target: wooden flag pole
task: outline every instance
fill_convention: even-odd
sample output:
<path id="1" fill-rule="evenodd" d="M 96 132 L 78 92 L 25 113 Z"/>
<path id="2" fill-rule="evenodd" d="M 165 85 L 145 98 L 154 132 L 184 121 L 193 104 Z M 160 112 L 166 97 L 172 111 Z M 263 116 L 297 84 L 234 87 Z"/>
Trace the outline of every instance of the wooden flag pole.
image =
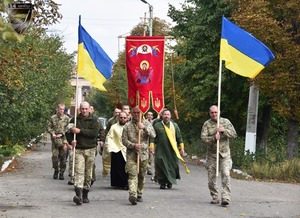
<path id="1" fill-rule="evenodd" d="M 139 154 L 137 151 L 137 174 L 139 174 L 139 170 L 140 160 Z M 141 132 L 141 131 L 138 127 L 138 144 L 140 144 L 141 136 L 140 138 Z M 140 114 L 139 121 L 141 121 L 141 112 Z"/>
<path id="2" fill-rule="evenodd" d="M 137 152 L 137 174 L 139 174 L 140 157 L 139 152 L 138 150 Z M 139 127 L 138 129 L 138 144 L 140 144 L 141 140 L 141 131 Z M 138 122 L 141 122 L 141 115 L 142 117 L 141 112 L 139 108 L 140 113 L 139 114 L 139 118 Z M 139 97 L 139 92 L 137 92 L 138 98 L 139 99 L 140 95 Z"/>
<path id="3" fill-rule="evenodd" d="M 75 106 L 74 121 L 74 127 L 76 127 L 77 123 L 77 118 L 78 102 L 78 72 L 76 75 L 76 89 L 75 93 L 76 91 L 75 98 Z M 72 178 L 74 177 L 75 173 L 75 151 L 76 147 L 73 147 L 73 155 L 72 160 L 73 158 L 72 173 Z M 75 142 L 76 138 L 76 134 L 74 134 L 74 137 L 73 139 Z"/>
<path id="4" fill-rule="evenodd" d="M 173 61 L 172 56 L 173 58 L 173 53 L 171 51 L 171 69 L 172 85 L 173 100 L 174 102 L 174 115 L 176 120 L 178 120 L 179 119 L 178 112 L 176 105 L 176 97 L 175 88 L 174 73 L 173 65 Z"/>

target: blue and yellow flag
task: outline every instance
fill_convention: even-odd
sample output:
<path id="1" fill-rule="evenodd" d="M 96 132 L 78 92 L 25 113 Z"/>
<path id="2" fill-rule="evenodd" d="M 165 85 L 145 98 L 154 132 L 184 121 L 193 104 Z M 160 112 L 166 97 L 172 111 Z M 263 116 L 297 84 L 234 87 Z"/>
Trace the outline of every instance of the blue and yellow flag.
<path id="1" fill-rule="evenodd" d="M 101 47 L 88 33 L 81 25 L 81 17 L 79 17 L 78 40 L 78 75 L 82 77 L 91 82 L 92 86 L 97 88 L 101 91 L 107 91 L 103 85 L 112 75 L 112 67 L 114 63 Z"/>
<path id="2" fill-rule="evenodd" d="M 235 73 L 245 77 L 253 78 L 260 73 L 261 70 L 264 69 L 267 64 L 275 58 L 275 57 L 268 47 L 247 32 L 231 22 L 223 16 L 222 21 L 222 32 L 221 37 L 220 56 L 220 60 L 225 60 L 225 67 Z"/>

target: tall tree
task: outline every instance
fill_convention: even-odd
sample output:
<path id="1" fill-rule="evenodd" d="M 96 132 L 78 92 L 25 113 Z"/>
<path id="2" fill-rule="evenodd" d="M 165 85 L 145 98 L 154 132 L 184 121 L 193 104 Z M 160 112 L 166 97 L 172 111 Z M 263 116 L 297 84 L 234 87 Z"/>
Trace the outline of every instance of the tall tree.
<path id="1" fill-rule="evenodd" d="M 179 11 L 171 4 L 169 8 L 169 15 L 175 23 L 172 33 L 178 44 L 174 47 L 176 54 L 175 78 L 176 79 L 181 101 L 179 108 L 183 116 L 183 121 L 179 121 L 182 127 L 190 130 L 186 133 L 191 143 L 199 138 L 199 130 L 207 116 L 209 106 L 213 104 L 217 104 L 218 78 L 220 42 L 222 15 L 229 16 L 232 10 L 231 6 L 226 1 L 212 0 L 187 0 Z M 230 118 L 240 134 L 245 132 L 246 115 L 248 96 L 248 83 L 247 79 L 239 76 L 223 68 L 222 77 L 221 107 L 222 115 Z M 192 124 L 193 128 L 189 128 Z"/>
<path id="2" fill-rule="evenodd" d="M 69 82 L 74 66 L 72 55 L 67 54 L 63 46 L 62 39 L 56 36 L 50 36 L 37 34 L 33 31 L 28 33 L 22 43 L 12 42 L 7 42 L 6 45 L 9 49 L 1 51 L 0 58 L 1 63 L 0 68 L 0 99 L 1 103 L 0 114 L 1 118 L 0 129 L 0 143 L 11 144 L 27 141 L 41 133 L 44 132 L 46 123 L 50 115 L 55 111 L 55 106 L 59 101 L 70 105 L 70 101 L 72 94 L 72 90 Z"/>
<path id="3" fill-rule="evenodd" d="M 34 0 L 33 4 L 34 6 L 32 13 L 32 26 L 34 26 L 36 32 L 40 28 L 44 29 L 48 26 L 59 22 L 63 15 L 59 13 L 59 4 L 52 0 L 46 0 L 48 1 L 40 0 Z M 7 7 L 9 3 L 13 2 L 13 0 L 4 0 L 0 2 L 0 43 L 2 39 L 3 40 L 17 40 L 20 42 L 25 38 L 16 32 L 13 29 L 8 18 L 8 7 Z M 5 44 L 1 43 L 0 48 L 5 48 Z M 18 1 L 18 3 L 24 2 L 26 1 Z M 31 2 L 33 1 L 28 1 Z"/>
<path id="4" fill-rule="evenodd" d="M 270 66 L 268 70 L 258 75 L 256 79 L 262 95 L 266 96 L 268 100 L 267 104 L 271 106 L 275 111 L 288 120 L 287 143 L 287 156 L 290 160 L 298 154 L 298 144 L 299 130 L 300 112 L 298 109 L 300 106 L 300 64 L 299 60 L 300 48 L 300 32 L 299 34 L 300 20 L 299 14 L 300 8 L 299 1 L 295 0 L 255 0 L 253 1 L 237 1 L 237 9 L 232 15 L 233 19 L 240 25 L 248 30 L 268 45 L 275 54 L 276 58 Z"/>

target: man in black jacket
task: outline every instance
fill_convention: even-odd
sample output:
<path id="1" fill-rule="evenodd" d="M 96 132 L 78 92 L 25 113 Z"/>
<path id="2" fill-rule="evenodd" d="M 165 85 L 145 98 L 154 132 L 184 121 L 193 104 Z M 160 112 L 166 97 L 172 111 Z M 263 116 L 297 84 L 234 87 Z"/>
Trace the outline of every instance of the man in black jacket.
<path id="1" fill-rule="evenodd" d="M 91 114 L 89 108 L 90 106 L 88 102 L 85 101 L 80 104 L 80 113 L 77 117 L 76 127 L 70 129 L 71 134 L 67 136 L 70 144 L 74 147 L 76 147 L 75 152 L 75 179 L 74 183 L 76 196 L 74 196 L 73 200 L 77 205 L 81 205 L 83 203 L 89 203 L 88 194 L 89 190 L 91 186 L 92 176 L 92 171 L 95 163 L 96 145 L 97 136 L 100 128 L 100 124 L 96 117 Z M 74 118 L 69 122 L 74 124 Z M 76 134 L 76 137 L 73 135 Z"/>

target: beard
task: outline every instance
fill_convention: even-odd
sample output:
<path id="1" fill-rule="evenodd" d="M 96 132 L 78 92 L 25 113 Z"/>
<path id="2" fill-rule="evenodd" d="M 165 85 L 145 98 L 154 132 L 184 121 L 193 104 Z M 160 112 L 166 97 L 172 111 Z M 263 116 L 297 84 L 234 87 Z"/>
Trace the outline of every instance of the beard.
<path id="1" fill-rule="evenodd" d="M 122 126 L 126 124 L 126 121 L 119 121 L 119 124 Z"/>

